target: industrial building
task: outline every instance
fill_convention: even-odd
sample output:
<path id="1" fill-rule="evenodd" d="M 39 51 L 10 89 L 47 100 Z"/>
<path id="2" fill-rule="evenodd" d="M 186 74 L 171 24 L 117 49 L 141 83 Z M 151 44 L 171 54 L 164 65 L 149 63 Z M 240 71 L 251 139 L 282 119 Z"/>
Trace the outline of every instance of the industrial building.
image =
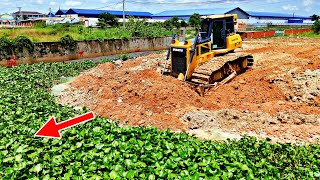
<path id="1" fill-rule="evenodd" d="M 217 9 L 195 9 L 177 10 L 171 10 L 165 11 L 155 14 L 152 15 L 152 19 L 153 19 L 156 21 L 164 21 L 171 18 L 175 16 L 186 21 L 188 21 L 191 15 L 195 14 L 196 13 L 200 14 L 202 16 L 206 15 L 221 14 L 226 14 L 224 13 L 230 10 L 231 9 L 219 9 L 215 8 Z"/>
<path id="2" fill-rule="evenodd" d="M 311 17 L 303 16 L 287 13 L 262 12 L 246 11 L 238 7 L 231 9 L 224 8 L 206 9 L 197 9 L 175 10 L 170 10 L 161 12 L 156 14 L 152 14 L 148 12 L 125 11 L 125 16 L 127 17 L 142 18 L 147 19 L 151 22 L 162 22 L 173 17 L 177 17 L 186 21 L 188 21 L 191 15 L 198 12 L 201 16 L 219 14 L 238 14 L 238 19 L 245 23 L 249 25 L 256 26 L 279 25 L 308 25 L 312 24 Z M 80 19 L 85 19 L 85 25 L 94 27 L 98 21 L 98 18 L 101 13 L 109 13 L 114 15 L 118 17 L 120 22 L 122 21 L 123 11 L 107 10 L 81 9 L 74 9 L 72 8 L 68 10 L 58 10 L 55 14 L 56 17 L 73 18 Z"/>
<path id="3" fill-rule="evenodd" d="M 259 25 L 296 25 L 294 24 L 300 25 L 304 25 L 302 24 L 308 25 L 312 24 L 312 19 L 311 17 L 296 15 L 292 13 L 293 14 L 285 13 L 264 12 L 245 11 L 238 7 L 229 11 L 225 12 L 225 14 L 238 14 L 238 18 L 247 24 L 252 25 L 258 26 Z"/>
<path id="4" fill-rule="evenodd" d="M 63 10 L 59 9 L 55 14 L 55 16 L 62 17 L 64 17 L 66 14 L 68 10 Z"/>
<path id="5" fill-rule="evenodd" d="M 101 13 L 109 13 L 116 16 L 120 18 L 122 18 L 123 14 L 123 11 L 106 10 L 102 10 L 84 9 L 70 9 L 64 14 L 74 16 L 90 18 L 98 18 Z M 125 11 L 125 16 L 127 17 L 132 16 L 130 17 L 141 18 L 151 18 L 151 16 L 152 14 L 148 12 L 139 12 L 129 11 Z"/>
<path id="6" fill-rule="evenodd" d="M 310 25 L 312 22 L 310 17 L 302 16 L 293 14 L 285 13 L 262 12 L 245 11 L 238 7 L 233 9 L 218 9 L 220 8 L 214 9 L 197 9 L 179 10 L 175 10 L 165 11 L 152 15 L 152 19 L 159 21 L 164 21 L 173 17 L 176 16 L 187 21 L 188 21 L 191 15 L 195 13 L 202 15 L 226 14 L 238 14 L 238 19 L 239 19 L 247 24 L 252 25 L 265 25 L 269 24 L 276 25 L 284 25 L 295 24 L 304 25 L 302 24 Z"/>

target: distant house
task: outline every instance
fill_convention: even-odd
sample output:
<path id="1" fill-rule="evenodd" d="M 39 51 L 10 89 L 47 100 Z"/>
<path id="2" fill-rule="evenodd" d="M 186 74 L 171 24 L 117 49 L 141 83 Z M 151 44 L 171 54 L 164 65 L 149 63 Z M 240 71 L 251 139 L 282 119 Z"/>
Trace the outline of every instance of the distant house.
<path id="1" fill-rule="evenodd" d="M 13 16 L 12 16 L 9 14 L 3 14 L 1 15 L 0 16 L 0 27 L 12 25 L 10 24 L 13 24 L 14 20 Z"/>
<path id="2" fill-rule="evenodd" d="M 85 26 L 89 27 L 87 26 L 95 27 L 98 21 L 98 18 L 100 14 L 105 13 L 109 13 L 119 18 L 119 21 L 122 21 L 123 13 L 122 11 L 108 10 L 103 10 L 85 9 L 70 9 L 66 12 L 63 12 L 63 10 L 58 11 L 55 15 L 64 13 L 65 14 L 60 16 L 63 17 L 65 16 L 70 18 L 85 19 Z M 125 11 L 125 16 L 127 17 L 131 17 L 143 19 L 145 18 L 147 19 L 151 19 L 151 13 L 147 12 L 126 11 Z"/>
<path id="3" fill-rule="evenodd" d="M 23 18 L 21 19 L 22 21 L 24 17 L 27 19 L 34 19 L 48 17 L 46 16 L 48 15 L 44 14 L 38 12 L 28 11 L 17 11 L 19 12 L 14 12 L 12 15 L 14 19 L 18 19 L 19 17 Z"/>
<path id="4" fill-rule="evenodd" d="M 12 15 L 8 14 L 3 14 L 1 15 L 0 16 L 0 20 L 13 20 L 14 18 Z"/>

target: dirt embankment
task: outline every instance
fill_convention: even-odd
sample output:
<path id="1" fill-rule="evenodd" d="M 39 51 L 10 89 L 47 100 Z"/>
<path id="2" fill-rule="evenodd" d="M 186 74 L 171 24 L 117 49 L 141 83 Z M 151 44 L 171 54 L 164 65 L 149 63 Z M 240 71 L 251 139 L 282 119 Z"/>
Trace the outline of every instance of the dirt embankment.
<path id="1" fill-rule="evenodd" d="M 175 131 L 185 131 L 200 137 L 214 139 L 222 139 L 247 134 L 255 135 L 262 138 L 269 137 L 275 141 L 290 142 L 302 141 L 307 142 L 315 142 L 320 136 L 320 56 L 318 50 L 320 46 L 320 39 L 299 38 L 283 38 L 279 39 L 267 39 L 244 42 L 245 46 L 242 50 L 253 54 L 255 61 L 254 68 L 240 75 L 231 82 L 214 91 L 210 91 L 202 98 L 184 83 L 172 77 L 162 76 L 156 71 L 157 66 L 165 60 L 165 54 L 154 54 L 127 61 L 123 63 L 118 62 L 114 64 L 106 63 L 83 73 L 69 84 L 69 88 L 57 97 L 59 103 L 75 106 L 87 106 L 91 110 L 110 119 L 127 122 L 131 125 L 151 125 L 163 129 L 169 128 Z"/>

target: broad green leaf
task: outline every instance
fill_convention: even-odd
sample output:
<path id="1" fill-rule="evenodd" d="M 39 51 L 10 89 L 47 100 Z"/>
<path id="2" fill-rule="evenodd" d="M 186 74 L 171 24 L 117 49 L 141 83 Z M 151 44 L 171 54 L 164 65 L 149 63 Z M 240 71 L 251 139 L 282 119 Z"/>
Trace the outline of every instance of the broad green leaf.
<path id="1" fill-rule="evenodd" d="M 37 164 L 33 169 L 36 173 L 39 173 L 42 169 L 42 165 L 41 164 Z"/>
<path id="2" fill-rule="evenodd" d="M 148 177 L 148 180 L 155 180 L 156 179 L 154 174 L 150 174 Z"/>
<path id="3" fill-rule="evenodd" d="M 111 179 L 117 179 L 121 177 L 118 175 L 116 171 L 111 171 L 109 175 Z"/>

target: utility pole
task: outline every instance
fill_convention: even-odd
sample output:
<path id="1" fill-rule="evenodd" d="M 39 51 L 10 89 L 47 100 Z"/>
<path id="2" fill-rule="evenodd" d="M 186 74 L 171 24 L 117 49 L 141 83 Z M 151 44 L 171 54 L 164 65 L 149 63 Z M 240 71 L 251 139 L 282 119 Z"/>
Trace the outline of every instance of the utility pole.
<path id="1" fill-rule="evenodd" d="M 19 20 L 21 21 L 22 20 L 21 9 L 22 7 L 17 7 L 19 9 Z M 17 16 L 18 17 L 18 16 Z M 17 19 L 18 19 L 18 18 Z"/>
<path id="2" fill-rule="evenodd" d="M 123 27 L 125 27 L 125 0 L 123 0 Z"/>

